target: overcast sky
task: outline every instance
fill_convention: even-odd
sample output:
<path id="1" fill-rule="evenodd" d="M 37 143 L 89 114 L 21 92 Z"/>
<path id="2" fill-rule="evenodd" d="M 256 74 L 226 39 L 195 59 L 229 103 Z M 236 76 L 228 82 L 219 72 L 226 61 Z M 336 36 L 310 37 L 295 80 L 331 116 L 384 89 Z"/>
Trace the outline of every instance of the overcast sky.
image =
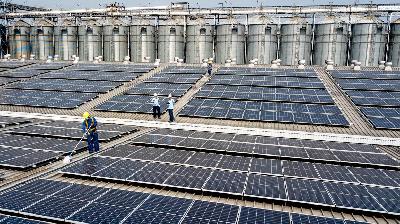
<path id="1" fill-rule="evenodd" d="M 369 3 L 369 0 L 282 0 L 277 1 L 265 0 L 227 0 L 229 1 L 221 0 L 185 0 L 190 3 L 191 7 L 214 7 L 218 6 L 218 3 L 221 2 L 228 6 L 258 6 L 262 3 L 264 5 L 290 5 L 288 6 L 297 5 L 327 4 L 331 1 L 335 4 L 353 4 L 356 2 L 360 4 L 363 3 Z M 111 0 L 11 0 L 13 3 L 57 9 L 66 9 L 89 8 L 103 8 L 107 4 L 111 2 L 116 2 Z M 151 1 L 147 0 L 119 0 L 118 2 L 123 4 L 127 7 L 144 6 L 154 6 L 169 5 L 172 0 L 155 0 Z M 373 3 L 383 3 L 387 4 L 392 3 L 399 3 L 399 0 L 373 0 Z M 181 1 L 186 1 L 184 0 L 178 0 Z"/>

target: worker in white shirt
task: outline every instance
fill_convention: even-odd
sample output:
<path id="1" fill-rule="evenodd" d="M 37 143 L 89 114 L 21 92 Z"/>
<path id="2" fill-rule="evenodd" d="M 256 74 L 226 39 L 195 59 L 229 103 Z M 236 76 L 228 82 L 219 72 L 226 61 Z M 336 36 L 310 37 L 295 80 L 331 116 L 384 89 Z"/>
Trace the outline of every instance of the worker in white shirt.
<path id="1" fill-rule="evenodd" d="M 154 93 L 154 97 L 151 100 L 151 102 L 153 106 L 153 116 L 155 120 L 157 118 L 160 119 L 161 115 L 160 105 L 158 95 L 157 93 Z"/>
<path id="2" fill-rule="evenodd" d="M 169 94 L 168 99 L 168 103 L 167 101 L 168 106 L 167 108 L 169 115 L 169 122 L 174 122 L 175 120 L 173 112 L 174 106 L 175 101 L 174 100 L 172 97 L 172 94 Z"/>

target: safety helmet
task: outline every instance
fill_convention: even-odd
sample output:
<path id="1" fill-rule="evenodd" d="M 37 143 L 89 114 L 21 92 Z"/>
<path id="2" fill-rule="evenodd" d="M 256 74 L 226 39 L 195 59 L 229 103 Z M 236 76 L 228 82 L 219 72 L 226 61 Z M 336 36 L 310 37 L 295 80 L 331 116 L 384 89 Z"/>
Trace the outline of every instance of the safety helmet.
<path id="1" fill-rule="evenodd" d="M 172 94 L 171 93 L 167 96 L 170 98 L 172 98 Z"/>
<path id="2" fill-rule="evenodd" d="M 154 93 L 154 97 L 157 97 L 159 95 L 156 93 Z"/>
<path id="3" fill-rule="evenodd" d="M 86 119 L 90 117 L 90 116 L 89 112 L 84 112 L 82 116 L 85 120 Z"/>

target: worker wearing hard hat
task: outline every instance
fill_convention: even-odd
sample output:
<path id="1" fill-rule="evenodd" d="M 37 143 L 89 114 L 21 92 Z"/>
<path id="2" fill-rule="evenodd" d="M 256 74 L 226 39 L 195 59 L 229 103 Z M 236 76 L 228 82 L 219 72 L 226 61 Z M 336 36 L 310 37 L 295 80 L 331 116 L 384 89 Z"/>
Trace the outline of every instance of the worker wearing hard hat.
<path id="1" fill-rule="evenodd" d="M 151 100 L 151 102 L 153 106 L 153 118 L 156 119 L 156 118 L 160 119 L 161 115 L 161 113 L 159 101 L 158 94 L 156 93 L 154 93 L 154 97 Z"/>
<path id="2" fill-rule="evenodd" d="M 167 110 L 169 115 L 169 122 L 174 122 L 175 120 L 173 112 L 175 100 L 174 102 L 174 99 L 172 98 L 172 94 L 169 94 L 168 99 L 167 105 L 168 104 Z"/>
<path id="3" fill-rule="evenodd" d="M 83 115 L 84 120 L 82 123 L 82 131 L 87 134 L 87 139 L 88 149 L 89 153 L 98 152 L 99 152 L 99 142 L 97 130 L 97 122 L 94 116 L 92 116 L 87 112 L 86 111 Z"/>

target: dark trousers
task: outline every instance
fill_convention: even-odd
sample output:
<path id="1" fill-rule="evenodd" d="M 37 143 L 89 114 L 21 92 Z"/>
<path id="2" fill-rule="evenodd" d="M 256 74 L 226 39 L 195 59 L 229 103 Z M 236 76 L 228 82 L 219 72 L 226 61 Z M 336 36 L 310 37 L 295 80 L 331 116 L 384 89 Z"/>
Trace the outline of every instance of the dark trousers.
<path id="1" fill-rule="evenodd" d="M 87 139 L 88 149 L 89 153 L 98 152 L 99 152 L 99 143 L 98 134 L 97 132 L 93 132 L 87 135 Z"/>
<path id="2" fill-rule="evenodd" d="M 208 70 L 208 75 L 211 75 L 212 71 L 213 70 Z"/>
<path id="3" fill-rule="evenodd" d="M 175 121 L 173 111 L 173 109 L 168 109 L 169 119 L 170 122 L 174 122 Z"/>
<path id="4" fill-rule="evenodd" d="M 155 118 L 159 118 L 160 120 L 161 113 L 160 106 L 153 106 L 153 117 Z"/>

